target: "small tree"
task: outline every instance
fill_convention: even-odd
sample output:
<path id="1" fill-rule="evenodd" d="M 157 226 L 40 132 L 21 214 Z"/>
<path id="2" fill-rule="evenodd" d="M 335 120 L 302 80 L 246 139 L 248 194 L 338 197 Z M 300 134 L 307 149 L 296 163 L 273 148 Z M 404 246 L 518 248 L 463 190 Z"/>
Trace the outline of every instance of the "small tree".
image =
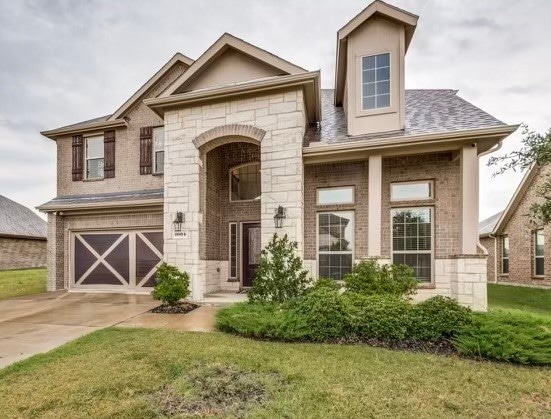
<path id="1" fill-rule="evenodd" d="M 306 288 L 309 281 L 307 278 L 308 272 L 304 270 L 302 260 L 296 253 L 298 247 L 297 243 L 289 240 L 287 234 L 279 239 L 276 233 L 262 252 L 260 261 L 253 284 L 248 296 L 251 302 L 270 302 L 281 303 L 298 296 L 302 294 Z"/>
<path id="2" fill-rule="evenodd" d="M 163 305 L 173 306 L 178 304 L 180 300 L 185 298 L 190 294 L 189 285 L 189 276 L 187 272 L 182 272 L 176 267 L 163 262 L 157 269 L 156 277 L 157 282 L 152 293 L 153 298 L 161 301 Z"/>
<path id="3" fill-rule="evenodd" d="M 539 134 L 529 130 L 527 126 L 523 124 L 522 139 L 523 146 L 521 148 L 503 156 L 491 157 L 488 162 L 488 166 L 501 166 L 494 176 L 501 174 L 511 169 L 514 171 L 518 170 L 523 171 L 530 168 L 535 165 L 541 168 L 548 167 L 551 163 L 551 128 L 544 134 Z M 539 225 L 548 225 L 551 221 L 551 178 L 547 174 L 545 181 L 537 189 L 536 193 L 542 199 L 540 202 L 532 204 L 527 215 L 534 224 Z"/>

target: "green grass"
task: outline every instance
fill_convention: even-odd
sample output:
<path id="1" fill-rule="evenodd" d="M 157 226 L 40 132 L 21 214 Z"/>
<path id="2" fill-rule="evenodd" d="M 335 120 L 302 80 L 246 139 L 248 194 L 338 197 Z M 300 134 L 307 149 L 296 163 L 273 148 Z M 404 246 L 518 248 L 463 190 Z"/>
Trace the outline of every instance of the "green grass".
<path id="1" fill-rule="evenodd" d="M 204 334 L 158 330 L 109 328 L 88 335 L 49 353 L 20 362 L 0 371 L 0 411 L 3 417 L 49 417 L 149 418 L 158 417 L 170 406 L 205 409 L 197 400 L 220 406 L 226 398 L 232 398 L 231 410 L 217 410 L 210 405 L 208 412 L 224 418 L 229 415 L 252 417 L 330 417 L 334 418 L 371 417 L 548 417 L 551 413 L 550 369 L 521 367 L 495 363 L 482 363 L 459 358 L 391 351 L 359 345 L 291 344 L 263 342 L 218 333 Z M 235 402 L 240 398 L 249 394 L 254 402 Z"/>
<path id="2" fill-rule="evenodd" d="M 551 318 L 551 290 L 523 287 L 492 284 L 488 284 L 488 298 L 490 310 L 498 309 L 503 310 L 521 310 L 529 313 L 547 316 Z"/>
<path id="3" fill-rule="evenodd" d="M 24 270 L 14 270 L 0 271 L 0 300 L 26 295 L 40 293 L 46 291 L 46 269 L 28 269 Z"/>

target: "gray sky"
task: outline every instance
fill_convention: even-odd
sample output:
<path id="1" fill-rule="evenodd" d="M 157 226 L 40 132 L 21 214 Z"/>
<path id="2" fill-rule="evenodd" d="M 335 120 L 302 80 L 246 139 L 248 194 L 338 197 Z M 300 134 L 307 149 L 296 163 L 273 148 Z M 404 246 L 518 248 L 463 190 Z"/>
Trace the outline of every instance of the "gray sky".
<path id="1" fill-rule="evenodd" d="M 369 4 L 368 0 L 261 1 L 257 0 L 166 0 L 148 1 L 0 0 L 0 193 L 29 207 L 39 205 L 55 196 L 55 147 L 54 142 L 39 135 L 39 131 L 107 114 L 113 112 L 177 51 L 195 59 L 224 32 L 229 32 L 309 70 L 321 69 L 323 87 L 331 89 L 334 75 L 336 31 Z M 526 122 L 535 131 L 543 131 L 551 125 L 551 48 L 548 43 L 551 38 L 551 0 L 518 1 L 504 0 L 464 1 L 388 0 L 393 4 L 420 15 L 418 27 L 407 55 L 406 68 L 406 88 L 457 88 L 461 96 L 507 123 Z M 492 170 L 481 162 L 481 220 L 504 208 L 520 179 L 520 174 L 511 173 L 492 179 Z M 520 135 L 516 134 L 506 141 L 502 150 L 509 151 L 520 145 Z"/>

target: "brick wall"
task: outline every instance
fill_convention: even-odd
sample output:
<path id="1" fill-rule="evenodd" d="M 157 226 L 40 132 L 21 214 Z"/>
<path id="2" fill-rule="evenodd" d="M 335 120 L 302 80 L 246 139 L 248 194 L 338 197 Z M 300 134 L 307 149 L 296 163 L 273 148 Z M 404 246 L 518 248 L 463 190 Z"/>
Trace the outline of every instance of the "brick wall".
<path id="1" fill-rule="evenodd" d="M 0 270 L 46 267 L 47 245 L 46 240 L 0 237 Z"/>
<path id="2" fill-rule="evenodd" d="M 495 239 L 487 237 L 480 239 L 480 244 L 486 249 L 488 253 L 487 264 L 487 282 L 495 282 L 495 250 L 494 245 L 499 243 L 499 241 L 496 243 Z M 499 275 L 499 270 L 498 273 Z"/>

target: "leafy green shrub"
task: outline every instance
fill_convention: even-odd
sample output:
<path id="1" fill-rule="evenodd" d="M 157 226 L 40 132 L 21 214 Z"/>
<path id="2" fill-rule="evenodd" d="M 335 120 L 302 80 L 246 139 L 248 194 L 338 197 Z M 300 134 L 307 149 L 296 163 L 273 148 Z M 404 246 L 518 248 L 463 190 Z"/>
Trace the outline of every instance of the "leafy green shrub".
<path id="1" fill-rule="evenodd" d="M 304 292 L 309 282 L 307 278 L 308 272 L 303 269 L 302 259 L 297 254 L 298 244 L 289 240 L 287 235 L 280 239 L 275 233 L 267 247 L 261 251 L 261 258 L 252 287 L 248 295 L 250 302 L 268 302 L 281 303 L 299 296 Z"/>
<path id="2" fill-rule="evenodd" d="M 349 326 L 351 333 L 360 338 L 367 338 L 397 340 L 401 340 L 407 338 L 408 326 L 408 317 L 411 310 L 411 304 L 400 297 L 391 295 L 364 295 L 351 293 L 343 296 L 348 317 Z"/>
<path id="3" fill-rule="evenodd" d="M 314 291 L 319 289 L 322 288 L 327 288 L 333 290 L 339 290 L 341 287 L 339 283 L 332 279 L 328 278 L 319 278 L 319 279 L 315 281 L 311 287 L 306 290 L 309 292 Z"/>
<path id="4" fill-rule="evenodd" d="M 283 321 L 286 312 L 276 305 L 271 304 L 239 303 L 219 310 L 216 315 L 216 325 L 219 330 L 248 337 L 267 339 L 276 339 L 280 338 L 279 330 Z"/>
<path id="5" fill-rule="evenodd" d="M 419 340 L 435 340 L 445 338 L 449 338 L 455 336 L 460 329 L 471 322 L 472 317 L 472 313 L 470 309 L 460 305 L 457 301 L 451 298 L 442 296 L 436 296 L 413 306 L 409 317 L 410 325 L 408 336 Z"/>
<path id="6" fill-rule="evenodd" d="M 473 357 L 527 365 L 551 365 L 551 322 L 546 318 L 517 311 L 496 311 L 485 313 L 475 313 L 472 324 L 463 327 L 453 342 L 461 354 Z"/>
<path id="7" fill-rule="evenodd" d="M 418 284 L 413 269 L 406 265 L 395 265 L 381 264 L 374 260 L 367 260 L 356 264 L 350 273 L 346 275 L 344 279 L 347 292 L 356 293 L 366 295 L 383 295 L 387 294 L 401 296 L 408 296 L 414 293 Z"/>
<path id="8" fill-rule="evenodd" d="M 185 298 L 190 294 L 189 285 L 189 276 L 187 272 L 182 272 L 176 267 L 163 262 L 158 268 L 156 274 L 156 284 L 152 293 L 153 298 L 161 301 L 164 305 L 168 305 L 172 306 L 177 304 L 181 299 Z"/>

